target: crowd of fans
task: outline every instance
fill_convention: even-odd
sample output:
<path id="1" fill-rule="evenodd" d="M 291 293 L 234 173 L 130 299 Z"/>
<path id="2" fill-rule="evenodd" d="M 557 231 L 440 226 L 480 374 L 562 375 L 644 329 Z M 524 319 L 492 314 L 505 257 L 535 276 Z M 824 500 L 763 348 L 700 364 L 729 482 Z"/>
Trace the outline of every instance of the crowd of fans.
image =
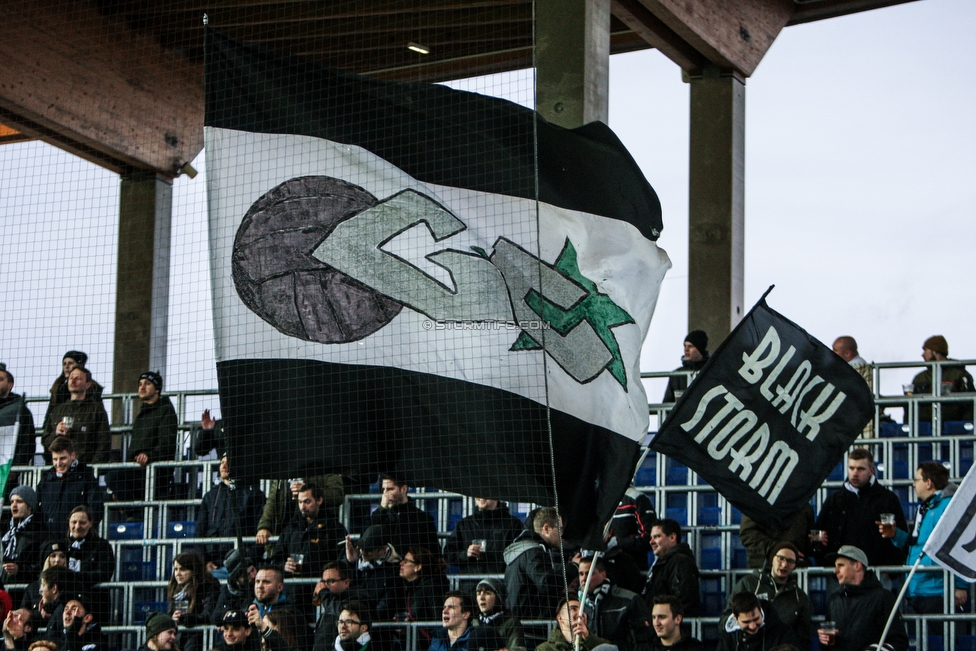
<path id="1" fill-rule="evenodd" d="M 476 512 L 460 520 L 441 545 L 434 519 L 411 500 L 408 485 L 397 477 L 381 476 L 379 507 L 352 518 L 360 535 L 350 535 L 337 514 L 351 483 L 346 477 L 327 475 L 271 482 L 267 496 L 258 486 L 232 486 L 231 459 L 221 456 L 217 481 L 203 497 L 197 511 L 197 538 L 240 537 L 244 545 L 208 542 L 175 556 L 166 592 L 168 610 L 147 616 L 144 649 L 202 651 L 206 626 L 221 630 L 214 647 L 222 651 L 362 651 L 540 649 L 544 651 L 594 650 L 604 645 L 624 651 L 703 649 L 684 620 L 702 615 L 699 567 L 678 521 L 658 518 L 648 496 L 635 488 L 628 490 L 608 527 L 607 548 L 602 552 L 574 549 L 561 539 L 562 520 L 554 507 L 537 508 L 522 522 L 499 500 L 475 496 Z M 0 582 L 23 589 L 0 589 L 0 615 L 6 648 L 93 651 L 108 648 L 99 626 L 113 623 L 109 591 L 98 585 L 112 579 L 117 565 L 111 545 L 95 533 L 107 499 L 136 503 L 145 496 L 146 465 L 173 457 L 178 419 L 157 372 L 144 373 L 138 386 L 141 403 L 124 459 L 141 467 L 110 471 L 102 488 L 91 465 L 109 461 L 111 439 L 100 385 L 90 377 L 84 352 L 67 352 L 39 433 L 25 404 L 13 464 L 31 466 L 38 434 L 48 464 L 35 488 L 11 477 L 6 492 L 10 518 L 3 538 Z M 718 625 L 718 649 L 806 649 L 814 636 L 824 648 L 860 651 L 878 640 L 896 599 L 872 568 L 902 564 L 917 557 L 955 489 L 944 466 L 933 461 L 918 464 L 914 487 L 921 504 L 913 525 L 907 522 L 899 498 L 876 480 L 873 456 L 858 447 L 849 453 L 845 485 L 831 494 L 815 518 L 811 507 L 800 513 L 789 530 L 771 531 L 744 517 L 740 534 L 753 572 L 735 583 Z M 908 586 L 907 612 L 944 614 L 942 573 L 921 573 Z M 833 566 L 834 576 L 826 612 L 817 614 L 797 581 L 796 569 L 812 565 Z M 706 334 L 694 330 L 685 341 L 685 370 L 699 370 L 708 358 Z M 221 447 L 221 424 L 204 412 L 202 448 Z M 895 651 L 909 647 L 904 624 L 897 613 L 886 640 Z M 15 399 L 13 374 L 0 364 L 0 408 Z M 862 362 L 851 338 L 838 338 L 834 351 L 856 366 Z M 942 337 L 926 341 L 925 359 L 944 359 L 949 350 Z M 972 376 L 943 368 L 942 381 L 972 385 Z M 448 590 L 448 565 L 461 574 L 460 590 Z M 668 398 L 676 400 L 689 381 L 669 383 Z M 960 585 L 952 592 L 956 607 L 965 606 L 968 592 Z M 556 622 L 548 636 L 539 620 Z M 921 392 L 925 377 L 913 384 Z"/>

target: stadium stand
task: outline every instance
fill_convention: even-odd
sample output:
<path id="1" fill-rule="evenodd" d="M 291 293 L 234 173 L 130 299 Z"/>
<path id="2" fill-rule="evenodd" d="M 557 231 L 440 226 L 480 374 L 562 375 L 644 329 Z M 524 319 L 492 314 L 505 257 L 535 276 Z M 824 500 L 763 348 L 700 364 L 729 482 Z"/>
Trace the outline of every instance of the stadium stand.
<path id="1" fill-rule="evenodd" d="M 203 493 L 209 488 L 218 471 L 219 459 L 194 457 L 191 436 L 200 401 L 216 401 L 216 391 L 168 392 L 176 405 L 179 419 L 179 435 L 173 446 L 173 460 L 149 464 L 145 500 L 138 502 L 107 501 L 98 534 L 109 540 L 118 560 L 114 580 L 101 585 L 112 593 L 111 622 L 104 622 L 104 631 L 111 636 L 112 648 L 133 649 L 143 642 L 147 614 L 166 609 L 165 588 L 174 556 L 207 543 L 234 542 L 231 538 L 194 538 L 194 515 Z M 734 582 L 747 572 L 745 550 L 738 537 L 741 514 L 691 469 L 648 450 L 635 473 L 635 486 L 649 496 L 662 515 L 679 521 L 701 569 L 703 616 L 690 621 L 692 634 L 710 645 L 716 640 L 715 626 Z M 935 460 L 948 465 L 951 481 L 958 483 L 973 464 L 976 441 L 972 421 L 940 421 L 940 403 L 974 401 L 974 395 L 882 395 L 877 388 L 874 438 L 859 438 L 856 445 L 870 448 L 877 461 L 877 477 L 898 494 L 910 522 L 918 506 L 912 487 L 913 470 L 920 461 Z M 976 636 L 972 633 L 973 601 L 971 593 L 965 612 L 933 616 L 908 615 L 904 616 L 916 651 L 976 650 Z M 411 499 L 435 519 L 440 539 L 446 538 L 458 521 L 476 509 L 471 498 L 430 487 L 411 488 Z M 799 584 L 810 596 L 816 621 L 823 621 L 831 568 L 798 569 Z M 105 402 L 118 401 L 121 420 L 112 424 L 115 458 L 122 458 L 132 418 L 135 395 L 104 395 Z M 348 528 L 353 502 L 379 503 L 379 481 L 366 493 L 347 495 L 339 516 Z M 817 512 L 829 492 L 841 486 L 845 475 L 842 459 L 812 501 Z M 440 622 L 412 622 L 395 624 L 408 630 L 407 649 L 418 649 L 418 630 Z M 21 476 L 21 483 L 37 485 L 43 465 L 13 467 Z M 878 568 L 897 590 L 907 568 L 901 567 Z M 889 370 L 916 367 L 920 364 L 896 363 L 875 365 L 875 387 L 881 387 L 880 374 Z M 662 423 L 673 404 L 651 404 L 652 422 Z M 41 422 L 48 396 L 28 399 L 36 420 Z M 932 422 L 919 422 L 918 408 L 921 403 L 935 404 Z M 524 521 L 534 504 L 510 504 L 511 512 Z M 110 463 L 95 466 L 100 477 L 113 468 L 133 468 L 135 464 Z M 160 484 L 173 486 L 164 499 L 148 499 Z M 142 509 L 141 521 L 126 520 L 122 515 L 136 506 Z M 450 588 L 457 589 L 463 577 L 455 569 L 449 573 Z M 205 626 L 204 648 L 212 648 L 214 629 Z M 671 373 L 645 373 L 644 379 L 667 378 Z M 951 613 L 952 593 L 945 595 L 946 612 Z M 894 422 L 889 415 L 904 412 L 904 422 Z M 315 577 L 296 581 L 311 586 Z M 550 622 L 523 622 L 548 627 Z M 921 571 L 943 572 L 939 569 L 926 568 Z M 44 463 L 39 452 L 35 463 Z M 485 575 L 500 580 L 503 575 Z"/>

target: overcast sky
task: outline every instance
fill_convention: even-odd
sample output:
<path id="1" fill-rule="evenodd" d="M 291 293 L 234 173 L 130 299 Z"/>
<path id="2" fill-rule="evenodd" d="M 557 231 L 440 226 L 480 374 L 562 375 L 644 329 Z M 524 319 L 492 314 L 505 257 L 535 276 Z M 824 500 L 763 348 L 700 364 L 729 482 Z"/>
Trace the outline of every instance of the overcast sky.
<path id="1" fill-rule="evenodd" d="M 840 333 L 856 336 L 865 359 L 877 361 L 918 360 L 923 339 L 938 332 L 947 336 L 953 358 L 976 357 L 972 253 L 976 223 L 976 79 L 973 75 L 976 4 L 970 0 L 926 0 L 783 30 L 746 87 L 746 222 L 745 303 L 751 307 L 770 283 L 777 286 L 767 302 L 828 344 Z M 61 355 L 71 347 L 87 351 L 95 378 L 110 385 L 119 177 L 38 142 L 0 147 L 0 292 L 3 305 L 0 357 L 17 376 L 17 391 L 44 394 L 59 371 Z M 642 359 L 644 370 L 668 370 L 678 365 L 687 324 L 688 86 L 681 82 L 680 69 L 655 50 L 611 57 L 610 125 L 628 147 L 663 200 L 665 230 L 659 242 L 674 262 L 663 288 Z M 168 388 L 207 388 L 216 386 L 207 282 L 205 181 L 202 174 L 193 180 L 181 176 L 175 183 Z M 531 95 L 531 74 L 488 81 L 488 89 L 525 102 Z"/>

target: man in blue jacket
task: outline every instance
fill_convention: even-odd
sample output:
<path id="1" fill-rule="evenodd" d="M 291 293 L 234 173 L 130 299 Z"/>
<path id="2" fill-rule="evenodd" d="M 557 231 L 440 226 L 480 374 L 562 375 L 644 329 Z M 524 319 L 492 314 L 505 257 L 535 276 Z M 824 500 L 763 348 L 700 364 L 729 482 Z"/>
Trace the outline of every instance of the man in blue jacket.
<path id="1" fill-rule="evenodd" d="M 955 486 L 950 486 L 948 470 L 939 462 L 927 461 L 919 464 L 914 477 L 914 487 L 920 503 L 911 535 L 896 527 L 892 538 L 890 531 L 886 533 L 881 523 L 877 524 L 882 535 L 890 538 L 895 547 L 908 550 L 907 564 L 913 564 L 921 553 L 929 537 L 948 505 Z M 942 572 L 916 572 L 908 587 L 908 602 L 916 614 L 945 613 L 943 602 L 944 580 Z M 965 606 L 967 591 L 958 587 L 954 592 L 954 602 L 957 607 Z M 929 567 L 937 565 L 926 555 L 921 562 L 921 567 Z"/>

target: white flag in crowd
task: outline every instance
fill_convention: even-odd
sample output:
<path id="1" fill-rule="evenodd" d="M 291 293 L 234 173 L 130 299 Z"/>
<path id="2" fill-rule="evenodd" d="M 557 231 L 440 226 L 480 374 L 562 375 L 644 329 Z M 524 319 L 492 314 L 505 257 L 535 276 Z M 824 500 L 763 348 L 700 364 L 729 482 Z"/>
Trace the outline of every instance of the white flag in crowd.
<path id="1" fill-rule="evenodd" d="M 970 583 L 976 582 L 976 516 L 976 464 L 968 472 L 961 485 L 952 497 L 948 507 L 932 532 L 924 548 L 924 553 L 940 565 Z"/>

